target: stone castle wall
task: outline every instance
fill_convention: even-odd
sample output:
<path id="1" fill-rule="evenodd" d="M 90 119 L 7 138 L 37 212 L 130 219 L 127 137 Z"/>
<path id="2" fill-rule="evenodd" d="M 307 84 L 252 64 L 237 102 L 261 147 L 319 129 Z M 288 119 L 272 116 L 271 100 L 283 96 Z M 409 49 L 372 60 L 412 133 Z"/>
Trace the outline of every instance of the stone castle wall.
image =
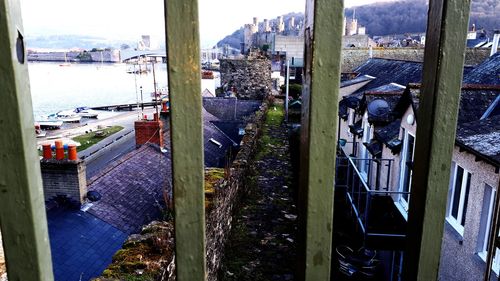
<path id="1" fill-rule="evenodd" d="M 261 100 L 270 95 L 272 87 L 271 72 L 271 62 L 266 59 L 225 59 L 220 61 L 221 84 L 226 92 L 228 90 L 233 90 L 239 99 L 246 99 Z"/>
<path id="2" fill-rule="evenodd" d="M 247 125 L 245 129 L 245 134 L 241 143 L 240 150 L 232 164 L 229 171 L 229 175 L 226 180 L 218 184 L 215 188 L 214 208 L 206 214 L 206 233 L 207 267 L 208 281 L 213 281 L 217 280 L 217 274 L 220 267 L 226 241 L 230 234 L 234 211 L 238 205 L 241 197 L 245 192 L 245 182 L 250 169 L 250 160 L 253 158 L 257 143 L 264 120 L 268 105 L 264 103 L 260 110 L 256 112 L 253 118 Z"/>
<path id="3" fill-rule="evenodd" d="M 380 58 L 393 59 L 422 62 L 424 55 L 424 48 L 372 48 L 373 57 Z M 342 50 L 342 72 L 351 72 L 370 58 L 370 53 L 369 48 L 351 48 Z M 466 50 L 465 61 L 465 65 L 476 65 L 482 62 L 489 57 L 490 49 L 469 48 Z"/>

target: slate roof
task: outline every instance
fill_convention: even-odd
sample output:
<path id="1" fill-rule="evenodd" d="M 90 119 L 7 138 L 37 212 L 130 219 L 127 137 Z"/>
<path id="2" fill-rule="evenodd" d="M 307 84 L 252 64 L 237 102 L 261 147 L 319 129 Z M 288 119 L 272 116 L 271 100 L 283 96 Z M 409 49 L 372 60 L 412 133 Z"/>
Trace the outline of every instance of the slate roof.
<path id="1" fill-rule="evenodd" d="M 353 85 L 364 82 L 369 81 L 374 79 L 374 77 L 367 75 L 362 75 L 353 79 L 347 80 L 345 80 L 340 83 L 340 88 L 341 88 Z"/>
<path id="2" fill-rule="evenodd" d="M 223 98 L 217 97 L 213 98 L 207 97 L 203 97 L 203 106 L 207 112 L 213 115 L 219 119 L 226 121 L 235 120 L 242 120 L 252 114 L 257 110 L 258 110 L 262 103 L 261 101 L 251 100 L 239 100 L 235 98 Z"/>
<path id="3" fill-rule="evenodd" d="M 385 126 L 376 127 L 374 130 L 374 137 L 378 140 L 383 143 L 388 147 L 394 152 L 398 152 L 401 146 L 401 140 L 399 140 L 399 130 L 400 132 L 401 119 L 396 119 Z"/>
<path id="4" fill-rule="evenodd" d="M 466 75 L 464 76 L 463 83 L 468 84 L 494 85 L 500 85 L 500 52 L 497 53 L 490 57 L 485 61 L 477 66 Z"/>
<path id="5" fill-rule="evenodd" d="M 395 110 L 397 105 L 403 93 L 404 89 L 396 85 L 388 84 L 379 87 L 371 91 L 368 91 L 364 93 L 360 109 L 362 112 L 373 102 L 378 100 L 382 100 L 386 102 L 389 107 L 389 111 L 386 112 L 388 114 L 378 115 L 373 112 L 368 108 L 368 121 L 371 123 L 387 123 L 393 121 L 396 115 Z"/>
<path id="6" fill-rule="evenodd" d="M 367 90 L 374 89 L 378 87 L 392 83 L 396 83 L 405 87 L 409 83 L 416 83 L 421 81 L 422 75 L 422 63 L 418 62 L 399 60 L 376 58 L 372 58 L 354 70 L 362 75 L 368 75 L 376 78 L 357 91 L 357 93 L 362 93 Z"/>
<path id="7" fill-rule="evenodd" d="M 499 167 L 500 165 L 500 114 L 489 118 L 483 119 L 461 124 L 458 126 L 456 139 L 456 143 L 460 146 L 479 156 L 486 159 L 491 163 Z"/>
<path id="8" fill-rule="evenodd" d="M 468 48 L 480 47 L 486 43 L 488 43 L 488 39 L 486 38 L 480 38 L 476 39 L 469 39 L 466 41 L 467 47 Z"/>
<path id="9" fill-rule="evenodd" d="M 47 211 L 47 218 L 51 249 L 54 275 L 56 281 L 61 281 L 88 280 L 92 278 L 100 276 L 103 270 L 111 263 L 113 254 L 120 248 L 127 237 L 126 233 L 97 218 L 91 214 L 76 210 L 61 208 L 55 208 Z"/>
<path id="10" fill-rule="evenodd" d="M 462 88 L 460 102 L 460 107 L 458 119 L 458 123 L 464 123 L 479 120 L 483 115 L 486 111 L 500 95 L 500 86 L 497 87 L 493 86 L 469 85 L 464 85 Z"/>
<path id="11" fill-rule="evenodd" d="M 161 216 L 161 211 L 164 206 L 163 189 L 170 190 L 171 172 L 171 163 L 169 150 L 162 152 L 159 147 L 153 144 L 146 144 L 129 153 L 90 180 L 87 190 L 99 192 L 102 196 L 101 200 L 94 202 L 92 207 L 87 212 L 91 214 L 128 234 L 138 232 L 142 226 Z M 168 148 L 169 137 L 165 139 Z"/>
<path id="12" fill-rule="evenodd" d="M 204 159 L 206 167 L 224 167 L 227 153 L 229 150 L 237 148 L 238 144 L 234 141 L 213 123 L 219 121 L 219 119 L 205 110 L 203 108 L 203 122 L 204 144 Z"/>

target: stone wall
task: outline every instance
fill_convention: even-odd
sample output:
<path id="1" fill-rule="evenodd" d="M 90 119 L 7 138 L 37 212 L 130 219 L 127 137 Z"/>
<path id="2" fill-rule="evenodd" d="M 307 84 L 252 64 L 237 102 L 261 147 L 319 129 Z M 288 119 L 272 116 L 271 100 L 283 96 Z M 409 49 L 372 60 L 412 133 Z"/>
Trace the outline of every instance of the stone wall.
<path id="1" fill-rule="evenodd" d="M 83 202 L 87 192 L 86 171 L 85 161 L 79 160 L 74 161 L 65 159 L 64 160 L 48 159 L 42 159 L 40 162 L 45 200 L 48 201 L 61 197 L 65 197 L 71 201 L 69 202 L 78 206 Z"/>
<path id="2" fill-rule="evenodd" d="M 272 87 L 271 70 L 271 64 L 270 60 L 257 58 L 255 59 L 227 59 L 221 60 L 220 66 L 221 82 L 225 90 L 229 90 L 233 89 L 239 99 L 246 99 L 261 100 L 270 95 Z"/>
<path id="3" fill-rule="evenodd" d="M 225 244 L 230 234 L 234 211 L 238 204 L 242 195 L 245 193 L 244 184 L 250 168 L 250 161 L 253 156 L 267 109 L 267 105 L 265 102 L 260 110 L 256 112 L 253 118 L 247 125 L 245 129 L 245 134 L 242 140 L 240 149 L 229 170 L 229 176 L 215 187 L 214 208 L 206 214 L 206 235 L 207 265 L 208 281 L 212 281 L 217 280 L 217 276 L 224 250 Z"/>
<path id="4" fill-rule="evenodd" d="M 413 61 L 423 62 L 424 48 L 372 48 L 373 57 L 382 58 Z M 350 72 L 370 58 L 370 54 L 369 48 L 351 48 L 342 50 L 342 72 Z M 482 62 L 489 57 L 490 49 L 469 48 L 466 50 L 465 63 L 467 65 L 476 65 Z"/>

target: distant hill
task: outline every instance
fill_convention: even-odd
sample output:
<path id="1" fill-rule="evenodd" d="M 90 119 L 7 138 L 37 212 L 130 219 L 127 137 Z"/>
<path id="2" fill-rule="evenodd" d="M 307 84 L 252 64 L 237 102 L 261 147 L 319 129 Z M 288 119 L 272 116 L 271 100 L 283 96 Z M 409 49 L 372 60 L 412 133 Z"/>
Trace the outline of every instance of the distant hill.
<path id="1" fill-rule="evenodd" d="M 359 23 L 367 28 L 367 33 L 372 36 L 410 33 L 425 32 L 426 28 L 428 7 L 426 0 L 405 0 L 407 1 L 386 2 L 378 3 L 345 9 L 345 16 L 352 17 L 354 10 Z M 473 0 L 472 3 L 470 23 L 474 23 L 478 29 L 484 28 L 490 35 L 494 29 L 500 29 L 500 0 Z M 240 44 L 243 40 L 243 28 L 241 28 L 230 35 L 226 36 L 223 40 L 219 41 L 218 45 L 228 44 L 235 48 L 240 48 Z M 294 15 L 297 22 L 304 19 L 304 15 L 300 13 L 291 13 L 284 16 L 286 24 L 289 17 Z"/>
<path id="2" fill-rule="evenodd" d="M 346 9 L 344 14 L 348 17 L 352 17 L 354 10 L 359 23 L 367 27 L 367 32 L 371 35 L 384 35 L 399 34 L 419 32 L 426 32 L 428 6 L 426 0 L 408 0 L 406 1 L 401 1 L 385 3 L 378 3 Z M 471 9 L 470 24 L 474 23 L 478 29 L 485 28 L 490 34 L 495 29 L 500 28 L 500 0 L 473 0 Z"/>

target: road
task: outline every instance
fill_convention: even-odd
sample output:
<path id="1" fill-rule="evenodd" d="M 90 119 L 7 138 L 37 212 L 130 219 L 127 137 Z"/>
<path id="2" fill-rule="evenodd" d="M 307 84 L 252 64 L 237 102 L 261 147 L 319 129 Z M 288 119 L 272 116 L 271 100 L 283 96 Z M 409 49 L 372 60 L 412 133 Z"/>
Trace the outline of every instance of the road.
<path id="1" fill-rule="evenodd" d="M 136 134 L 132 133 L 125 136 L 121 139 L 113 144 L 109 149 L 107 148 L 103 149 L 103 151 L 96 154 L 95 157 L 92 157 L 86 160 L 86 174 L 87 180 L 94 176 L 108 166 L 109 164 L 118 159 L 127 153 L 135 149 L 135 135 Z"/>

